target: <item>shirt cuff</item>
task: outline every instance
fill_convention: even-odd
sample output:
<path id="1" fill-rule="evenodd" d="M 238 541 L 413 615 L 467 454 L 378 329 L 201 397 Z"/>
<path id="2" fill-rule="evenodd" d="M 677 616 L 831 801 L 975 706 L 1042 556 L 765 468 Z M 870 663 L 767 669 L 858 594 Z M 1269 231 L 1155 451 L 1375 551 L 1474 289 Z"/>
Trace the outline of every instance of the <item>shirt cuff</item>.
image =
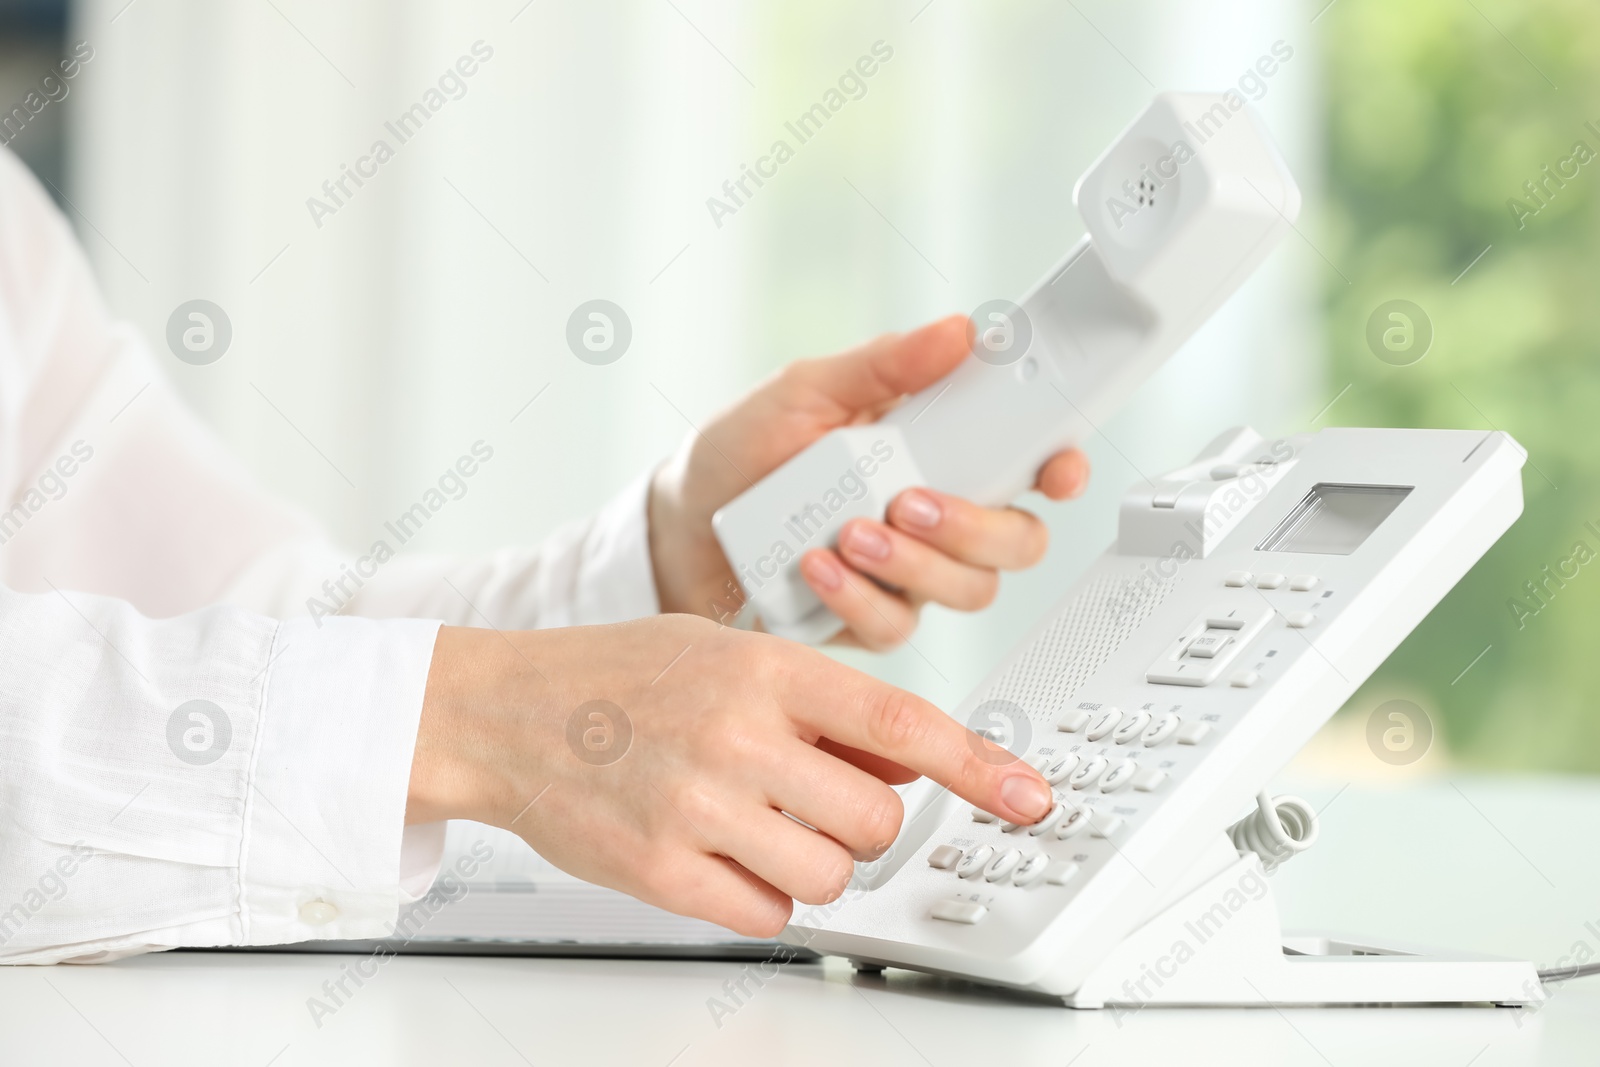
<path id="1" fill-rule="evenodd" d="M 240 879 L 240 917 L 244 945 L 267 945 L 317 939 L 362 939 L 388 937 L 400 905 L 415 899 L 414 887 L 426 871 L 426 851 L 407 858 L 409 873 L 402 870 L 402 842 L 410 775 L 426 683 L 439 623 L 419 620 L 372 621 L 330 618 L 286 621 L 278 628 L 265 687 L 246 808 Z M 426 846 L 426 832 L 413 839 Z"/>
<path id="2" fill-rule="evenodd" d="M 611 623 L 653 616 L 661 613 L 649 545 L 648 503 L 653 471 L 636 479 L 589 521 L 573 594 L 572 621 L 580 625 Z"/>

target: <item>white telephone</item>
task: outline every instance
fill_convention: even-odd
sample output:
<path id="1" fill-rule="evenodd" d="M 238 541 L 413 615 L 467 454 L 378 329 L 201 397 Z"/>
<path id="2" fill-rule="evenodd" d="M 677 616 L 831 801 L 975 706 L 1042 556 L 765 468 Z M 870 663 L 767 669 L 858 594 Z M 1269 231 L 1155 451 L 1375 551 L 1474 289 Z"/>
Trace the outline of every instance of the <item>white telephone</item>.
<path id="1" fill-rule="evenodd" d="M 1544 998 L 1533 965 L 1521 961 L 1433 955 L 1282 934 L 1264 873 L 1312 842 L 1316 815 L 1305 801 L 1263 793 L 1269 781 L 1520 515 L 1523 450 L 1503 432 L 1338 428 L 1267 443 L 1247 428 L 1224 433 L 1189 466 L 1133 487 L 1122 500 L 1117 541 L 955 713 L 1040 769 L 1055 790 L 1056 810 L 1033 827 L 1004 823 L 931 786 L 908 792 L 904 830 L 884 860 L 860 867 L 852 889 L 832 904 L 798 911 L 783 940 L 871 965 L 907 967 L 1056 995 L 1075 1008 L 1152 1004 L 1527 1003 Z"/>
<path id="2" fill-rule="evenodd" d="M 928 486 L 992 506 L 1006 503 L 1030 488 L 1041 464 L 1057 450 L 1083 441 L 1238 288 L 1287 232 L 1300 207 L 1300 192 L 1262 127 L 1237 94 L 1160 94 L 1078 181 L 1073 195 L 1089 232 L 1019 303 L 992 300 L 973 315 L 980 332 L 973 352 L 952 372 L 872 425 L 833 431 L 717 512 L 713 527 L 754 612 L 771 633 L 801 641 L 824 641 L 842 627 L 799 575 L 798 559 L 809 547 L 832 544 L 847 520 L 882 516 L 894 495 L 911 486 Z"/>

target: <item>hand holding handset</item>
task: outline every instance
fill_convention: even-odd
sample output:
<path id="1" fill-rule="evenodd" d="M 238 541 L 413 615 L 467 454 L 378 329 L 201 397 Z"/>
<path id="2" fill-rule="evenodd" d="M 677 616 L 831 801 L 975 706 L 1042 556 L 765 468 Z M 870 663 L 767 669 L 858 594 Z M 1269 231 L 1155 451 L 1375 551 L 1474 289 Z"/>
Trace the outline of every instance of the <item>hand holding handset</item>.
<path id="1" fill-rule="evenodd" d="M 996 507 L 1029 490 L 1041 465 L 1057 451 L 1081 443 L 1240 286 L 1288 230 L 1299 210 L 1301 194 L 1263 128 L 1236 95 L 1166 93 L 1158 96 L 1079 180 L 1073 194 L 1089 232 L 1018 304 L 994 300 L 977 309 L 975 349 L 948 377 L 919 392 L 875 424 L 832 431 L 717 512 L 713 528 L 749 600 L 770 633 L 816 643 L 837 634 L 842 623 L 818 601 L 799 573 L 799 558 L 809 548 L 831 546 L 849 518 L 883 516 L 890 501 L 904 489 L 923 485 Z"/>

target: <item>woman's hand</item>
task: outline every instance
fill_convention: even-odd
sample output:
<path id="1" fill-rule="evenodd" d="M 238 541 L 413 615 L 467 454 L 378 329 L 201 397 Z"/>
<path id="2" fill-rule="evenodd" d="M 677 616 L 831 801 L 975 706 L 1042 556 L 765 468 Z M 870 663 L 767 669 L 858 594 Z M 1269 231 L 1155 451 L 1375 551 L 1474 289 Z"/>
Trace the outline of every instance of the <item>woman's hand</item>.
<path id="1" fill-rule="evenodd" d="M 651 553 L 662 610 L 720 617 L 737 605 L 737 584 L 710 525 L 713 512 L 834 428 L 875 421 L 907 396 L 948 374 L 970 350 L 970 323 L 954 315 L 906 334 L 888 334 L 842 355 L 793 363 L 693 436 L 653 480 L 650 505 Z M 838 548 L 813 548 L 802 557 L 801 572 L 811 589 L 847 626 L 838 639 L 877 650 L 896 647 L 914 630 L 921 605 L 932 602 L 963 610 L 978 610 L 994 600 L 1001 570 L 1019 570 L 1037 563 L 1047 548 L 1048 530 L 1035 515 L 1013 507 L 987 508 L 928 489 L 909 489 L 894 499 L 885 522 L 856 518 L 842 528 Z M 1036 488 L 1056 501 L 1080 494 L 1088 481 L 1088 465 L 1084 455 L 1074 449 L 1054 455 L 1039 471 Z"/>
<path id="2" fill-rule="evenodd" d="M 513 633 L 448 627 L 440 631 L 428 680 L 408 797 L 408 823 L 463 817 L 513 830 L 561 869 L 676 912 L 705 919 L 750 936 L 774 936 L 790 918 L 793 902 L 827 903 L 843 893 L 855 859 L 878 858 L 897 835 L 904 812 L 891 785 L 925 774 L 967 800 L 1011 821 L 1034 823 L 1052 806 L 1051 791 L 1034 769 L 955 722 L 934 706 L 793 642 L 724 627 L 694 616 L 669 615 L 617 625 Z"/>

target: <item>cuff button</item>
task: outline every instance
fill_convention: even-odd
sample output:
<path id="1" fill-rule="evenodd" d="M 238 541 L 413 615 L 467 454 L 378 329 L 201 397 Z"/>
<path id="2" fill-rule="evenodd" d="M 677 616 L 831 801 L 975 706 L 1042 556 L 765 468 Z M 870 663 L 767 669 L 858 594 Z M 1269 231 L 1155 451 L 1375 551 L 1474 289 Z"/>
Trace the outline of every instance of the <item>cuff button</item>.
<path id="1" fill-rule="evenodd" d="M 312 926 L 322 926 L 338 918 L 340 913 L 339 908 L 333 904 L 321 899 L 313 899 L 302 904 L 298 911 L 299 918 L 304 924 Z"/>

